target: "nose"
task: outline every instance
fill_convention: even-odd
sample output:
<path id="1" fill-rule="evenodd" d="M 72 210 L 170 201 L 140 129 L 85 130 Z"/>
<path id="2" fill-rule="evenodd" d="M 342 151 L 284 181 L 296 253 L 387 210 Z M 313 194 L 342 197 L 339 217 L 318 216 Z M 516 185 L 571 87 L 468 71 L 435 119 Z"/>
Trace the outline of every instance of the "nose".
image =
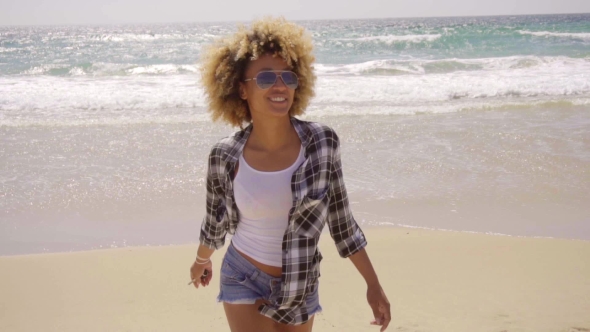
<path id="1" fill-rule="evenodd" d="M 285 89 L 287 89 L 287 87 L 283 80 L 281 74 L 277 75 L 277 79 L 276 79 L 275 83 L 272 88 Z"/>

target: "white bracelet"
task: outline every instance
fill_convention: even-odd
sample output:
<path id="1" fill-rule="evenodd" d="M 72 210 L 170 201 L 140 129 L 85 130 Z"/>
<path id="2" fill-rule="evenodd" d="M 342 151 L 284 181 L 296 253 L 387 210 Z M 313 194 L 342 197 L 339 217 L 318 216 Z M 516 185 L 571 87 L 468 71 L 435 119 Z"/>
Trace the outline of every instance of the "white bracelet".
<path id="1" fill-rule="evenodd" d="M 209 258 L 203 258 L 199 256 L 198 255 L 197 253 L 196 260 L 199 261 L 207 261 L 211 259 Z"/>
<path id="2" fill-rule="evenodd" d="M 210 262 L 210 259 L 207 259 L 209 260 L 202 262 L 197 261 L 199 260 L 195 260 L 195 264 L 201 265 L 206 264 Z"/>

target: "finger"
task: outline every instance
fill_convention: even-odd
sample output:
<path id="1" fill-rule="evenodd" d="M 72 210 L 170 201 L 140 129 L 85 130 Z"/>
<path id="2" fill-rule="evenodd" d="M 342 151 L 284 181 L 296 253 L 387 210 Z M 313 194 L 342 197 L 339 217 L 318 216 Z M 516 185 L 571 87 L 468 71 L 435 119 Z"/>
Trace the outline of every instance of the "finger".
<path id="1" fill-rule="evenodd" d="M 208 274 L 207 275 L 204 279 L 205 284 L 208 285 L 212 279 L 213 275 L 213 272 L 210 270 L 208 270 Z"/>
<path id="2" fill-rule="evenodd" d="M 377 308 L 377 312 L 374 311 L 373 316 L 374 314 L 374 319 L 369 323 L 372 325 L 382 325 L 383 319 L 382 315 Z"/>
<path id="3" fill-rule="evenodd" d="M 207 286 L 208 284 L 208 282 L 206 280 L 206 276 L 204 273 L 200 278 L 200 282 L 203 286 Z"/>
<path id="4" fill-rule="evenodd" d="M 191 280 L 193 280 L 197 279 L 196 277 L 198 274 L 193 270 L 195 270 L 195 266 L 193 265 L 189 271 L 190 271 Z"/>
<path id="5" fill-rule="evenodd" d="M 383 315 L 383 325 L 381 329 L 381 332 L 385 331 L 385 330 L 388 326 L 390 324 L 391 318 L 390 305 L 388 304 L 386 304 L 382 306 L 381 305 L 380 309 Z"/>
<path id="6" fill-rule="evenodd" d="M 189 286 L 191 284 L 193 284 L 194 287 L 194 283 L 195 279 L 191 270 L 190 277 L 191 282 L 189 282 Z"/>
<path id="7" fill-rule="evenodd" d="M 375 318 L 372 322 L 373 324 L 371 325 L 375 325 L 382 326 L 384 321 L 384 316 L 380 313 L 378 313 L 375 317 Z"/>
<path id="8" fill-rule="evenodd" d="M 193 285 L 196 286 L 194 287 L 198 289 L 200 284 L 200 282 L 198 278 L 195 278 L 194 283 L 193 281 Z"/>
<path id="9" fill-rule="evenodd" d="M 389 324 L 389 321 L 385 321 L 382 325 L 381 330 L 380 328 L 380 332 L 384 332 L 387 328 Z"/>

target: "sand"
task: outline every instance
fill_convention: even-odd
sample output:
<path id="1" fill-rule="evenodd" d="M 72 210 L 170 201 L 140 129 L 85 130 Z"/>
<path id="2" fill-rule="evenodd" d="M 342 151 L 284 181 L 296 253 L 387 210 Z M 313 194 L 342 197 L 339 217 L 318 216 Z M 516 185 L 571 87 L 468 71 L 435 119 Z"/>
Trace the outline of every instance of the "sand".
<path id="1" fill-rule="evenodd" d="M 392 306 L 393 320 L 388 331 L 564 331 L 569 332 L 590 331 L 590 242 L 573 240 L 522 238 L 465 233 L 391 228 L 365 228 L 369 242 L 368 251 Z M 216 277 L 209 287 L 197 290 L 187 285 L 190 265 L 195 253 L 196 245 L 160 247 L 134 247 L 81 252 L 0 257 L 0 331 L 228 331 L 222 306 L 215 302 L 219 284 Z M 320 300 L 324 311 L 316 317 L 314 331 L 378 331 L 378 327 L 370 326 L 371 312 L 365 301 L 365 283 L 348 260 L 339 258 L 328 234 L 324 234 L 321 246 L 323 254 Z M 213 257 L 217 270 L 223 253 L 219 251 Z"/>

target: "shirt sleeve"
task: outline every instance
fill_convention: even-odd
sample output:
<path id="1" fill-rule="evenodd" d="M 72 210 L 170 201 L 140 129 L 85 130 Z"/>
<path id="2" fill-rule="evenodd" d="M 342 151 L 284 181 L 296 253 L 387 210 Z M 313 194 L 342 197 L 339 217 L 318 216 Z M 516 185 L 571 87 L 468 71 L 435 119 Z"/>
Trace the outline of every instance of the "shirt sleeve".
<path id="1" fill-rule="evenodd" d="M 206 186 L 206 212 L 202 222 L 199 240 L 201 244 L 211 249 L 219 249 L 223 247 L 225 243 L 225 239 L 227 231 L 226 226 L 227 220 L 224 216 L 226 211 L 225 202 L 224 169 L 219 156 L 218 148 L 214 147 L 209 155 L 207 171 Z"/>
<path id="2" fill-rule="evenodd" d="M 343 176 L 341 159 L 340 154 L 340 146 L 338 136 L 334 133 L 335 146 L 333 154 L 333 158 L 329 188 L 330 194 L 330 198 L 328 216 L 328 225 L 330 233 L 341 257 L 345 258 L 354 254 L 364 248 L 367 244 L 364 234 L 356 222 L 351 211 Z"/>

